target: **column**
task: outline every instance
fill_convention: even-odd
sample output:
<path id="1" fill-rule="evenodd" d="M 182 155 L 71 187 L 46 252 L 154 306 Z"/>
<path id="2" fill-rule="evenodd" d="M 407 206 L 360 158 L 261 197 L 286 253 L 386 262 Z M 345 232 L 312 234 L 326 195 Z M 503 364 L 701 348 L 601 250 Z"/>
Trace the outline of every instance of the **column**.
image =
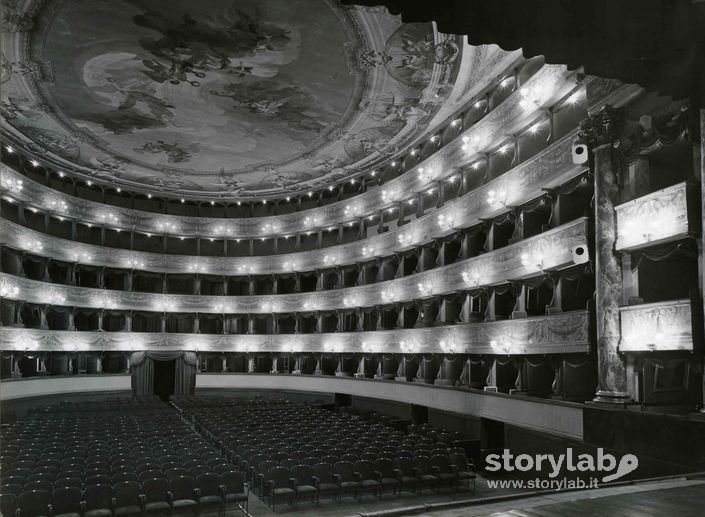
<path id="1" fill-rule="evenodd" d="M 586 121 L 588 125 L 587 132 L 591 143 L 596 145 L 593 150 L 593 168 L 595 180 L 595 247 L 596 301 L 596 339 L 598 366 L 598 388 L 594 402 L 624 404 L 631 399 L 627 389 L 627 374 L 624 359 L 620 356 L 618 348 L 621 336 L 619 307 L 621 302 L 623 289 L 621 260 L 614 250 L 617 236 L 615 206 L 620 203 L 619 175 L 620 171 L 620 159 L 614 145 L 617 141 L 618 125 L 621 113 L 607 106 Z"/>
<path id="2" fill-rule="evenodd" d="M 699 177 L 700 175 L 702 209 L 705 210 L 705 108 L 700 108 L 700 137 L 701 139 L 699 145 L 700 165 Z M 703 254 L 703 243 L 705 243 L 705 225 L 702 225 L 702 232 L 698 248 L 699 255 L 698 259 L 700 279 L 700 284 L 699 288 L 701 301 L 705 293 L 705 281 L 704 264 L 705 258 Z M 703 376 L 703 381 L 702 392 L 703 400 L 701 412 L 705 414 L 705 376 Z M 703 367 L 705 367 L 705 359 L 701 359 L 703 362 Z M 705 214 L 704 210 L 701 214 Z M 702 321 L 705 321 L 704 317 Z"/>
<path id="3" fill-rule="evenodd" d="M 198 313 L 197 312 L 194 316 L 194 318 L 193 333 L 196 334 L 200 333 L 200 318 Z"/>

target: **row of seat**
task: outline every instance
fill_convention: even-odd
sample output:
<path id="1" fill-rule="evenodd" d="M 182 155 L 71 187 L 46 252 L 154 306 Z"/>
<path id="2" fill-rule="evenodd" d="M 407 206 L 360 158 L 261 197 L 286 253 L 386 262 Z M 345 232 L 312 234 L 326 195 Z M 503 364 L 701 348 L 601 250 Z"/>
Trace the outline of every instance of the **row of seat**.
<path id="1" fill-rule="evenodd" d="M 421 491 L 424 487 L 439 491 L 444 485 L 458 490 L 463 480 L 474 487 L 475 475 L 472 463 L 467 460 L 464 450 L 439 440 L 437 435 L 408 434 L 389 425 L 327 410 L 319 405 L 295 404 L 282 400 L 228 401 L 217 397 L 212 404 L 206 396 L 199 399 L 175 397 L 172 402 L 203 436 L 219 447 L 221 452 L 246 475 L 254 492 L 274 507 L 279 500 L 286 499 L 292 504 L 303 498 L 319 504 L 321 496 L 331 496 L 335 501 L 348 494 L 356 498 L 369 491 L 380 497 L 386 492 L 397 493 L 402 490 Z"/>
<path id="2" fill-rule="evenodd" d="M 195 478 L 191 476 L 179 476 L 171 479 L 161 478 L 148 479 L 142 482 L 128 481 L 111 484 L 88 485 L 84 489 L 74 486 L 62 486 L 49 490 L 25 490 L 17 494 L 7 491 L 5 485 L 0 495 L 0 511 L 2 515 L 22 517 L 58 516 L 65 517 L 144 517 L 150 514 L 172 514 L 176 511 L 186 510 L 196 516 L 214 509 L 223 515 L 231 504 L 242 504 L 247 512 L 249 491 L 239 470 L 221 474 L 203 474 Z"/>

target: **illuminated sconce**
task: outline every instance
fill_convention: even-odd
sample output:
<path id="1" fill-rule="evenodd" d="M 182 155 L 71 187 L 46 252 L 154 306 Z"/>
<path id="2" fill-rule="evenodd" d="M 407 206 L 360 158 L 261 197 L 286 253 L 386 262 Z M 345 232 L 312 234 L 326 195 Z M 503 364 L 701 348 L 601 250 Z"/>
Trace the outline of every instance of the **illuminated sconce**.
<path id="1" fill-rule="evenodd" d="M 506 190 L 499 190 L 497 191 L 493 190 L 489 190 L 487 196 L 487 202 L 491 207 L 495 208 L 506 207 L 507 201 L 507 194 Z"/>
<path id="2" fill-rule="evenodd" d="M 504 334 L 497 339 L 490 340 L 490 346 L 495 353 L 502 353 L 508 355 L 514 353 L 521 353 L 522 351 L 521 347 L 515 344 L 513 337 L 508 334 Z"/>
<path id="3" fill-rule="evenodd" d="M 412 244 L 413 242 L 413 238 L 411 234 L 407 232 L 406 233 L 402 233 L 397 236 L 397 239 L 400 245 L 404 246 L 408 246 Z"/>
<path id="4" fill-rule="evenodd" d="M 343 298 L 343 305 L 346 307 L 354 307 L 358 306 L 358 300 L 357 296 L 353 295 L 346 297 Z"/>
<path id="5" fill-rule="evenodd" d="M 294 261 L 285 261 L 282 266 L 283 269 L 287 271 L 292 271 L 297 269 L 298 264 Z"/>
<path id="6" fill-rule="evenodd" d="M 74 261 L 79 262 L 89 262 L 92 260 L 92 256 L 90 254 L 86 253 L 82 253 L 74 252 L 73 255 Z"/>
<path id="7" fill-rule="evenodd" d="M 102 222 L 115 224 L 118 222 L 118 218 L 114 213 L 110 212 L 104 212 L 100 214 L 99 213 L 99 218 Z"/>
<path id="8" fill-rule="evenodd" d="M 418 291 L 423 295 L 428 295 L 432 293 L 433 287 L 431 283 L 429 282 L 419 282 L 417 285 Z"/>
<path id="9" fill-rule="evenodd" d="M 37 160 L 33 159 L 31 160 L 30 161 L 30 165 L 35 168 L 38 167 L 39 167 L 40 163 Z"/>
<path id="10" fill-rule="evenodd" d="M 381 195 L 382 201 L 385 203 L 390 202 L 393 200 L 390 192 L 386 190 L 382 190 Z"/>
<path id="11" fill-rule="evenodd" d="M 0 297 L 15 296 L 19 294 L 19 287 L 13 283 L 4 278 L 0 280 Z"/>
<path id="12" fill-rule="evenodd" d="M 455 224 L 455 218 L 453 214 L 439 214 L 437 219 L 439 227 L 443 229 L 450 229 L 454 228 Z"/>
<path id="13" fill-rule="evenodd" d="M 309 227 L 319 226 L 321 222 L 321 220 L 319 216 L 313 216 L 315 217 L 308 216 L 304 219 L 303 223 L 304 227 L 311 228 Z"/>
<path id="14" fill-rule="evenodd" d="M 133 269 L 137 269 L 144 268 L 145 265 L 144 262 L 134 258 L 128 260 L 127 263 L 128 268 Z"/>
<path id="15" fill-rule="evenodd" d="M 53 289 L 54 290 L 49 290 L 44 292 L 42 297 L 44 303 L 52 305 L 56 305 L 64 303 L 66 301 L 66 297 L 57 290 Z"/>
<path id="16" fill-rule="evenodd" d="M 417 172 L 418 178 L 423 182 L 427 182 L 432 181 L 435 176 L 435 171 L 430 168 L 418 167 Z"/>
<path id="17" fill-rule="evenodd" d="M 361 212 L 361 208 L 359 204 L 355 203 L 351 205 L 346 205 L 344 209 L 344 215 L 349 216 L 357 216 Z"/>
<path id="18" fill-rule="evenodd" d="M 397 299 L 397 295 L 396 291 L 390 288 L 391 289 L 386 289 L 381 292 L 380 295 L 381 299 L 385 302 L 392 302 L 396 300 Z"/>
<path id="19" fill-rule="evenodd" d="M 43 249 L 43 245 L 40 241 L 36 239 L 29 238 L 22 241 L 22 247 L 28 251 L 37 252 L 41 251 Z"/>
<path id="20" fill-rule="evenodd" d="M 455 344 L 452 341 L 440 340 L 439 345 L 441 349 L 444 353 L 455 354 L 456 350 Z"/>
<path id="21" fill-rule="evenodd" d="M 411 340 L 401 340 L 399 343 L 400 349 L 405 353 L 409 354 L 414 353 L 416 348 L 414 344 Z"/>
<path id="22" fill-rule="evenodd" d="M 173 301 L 166 299 L 160 299 L 156 304 L 157 309 L 161 311 L 162 312 L 173 312 L 175 308 L 175 305 Z"/>
<path id="23" fill-rule="evenodd" d="M 245 264 L 243 264 L 237 267 L 237 271 L 240 273 L 253 273 L 255 268 L 251 265 Z"/>
<path id="24" fill-rule="evenodd" d="M 231 305 L 226 303 L 219 302 L 213 305 L 213 309 L 214 311 L 223 313 L 223 314 L 227 312 L 232 312 L 232 307 Z"/>
<path id="25" fill-rule="evenodd" d="M 174 232 L 176 228 L 174 224 L 170 222 L 161 222 L 157 224 L 157 228 L 160 230 L 170 233 Z"/>
<path id="26" fill-rule="evenodd" d="M 277 304 L 274 302 L 270 301 L 266 301 L 261 304 L 261 309 L 266 312 L 275 312 L 277 308 Z"/>
<path id="27" fill-rule="evenodd" d="M 460 274 L 463 280 L 466 284 L 474 285 L 475 286 L 479 285 L 480 279 L 481 278 L 479 272 L 475 271 L 464 271 Z"/>
<path id="28" fill-rule="evenodd" d="M 530 269 L 534 268 L 538 268 L 539 270 L 543 270 L 544 260 L 544 255 L 538 252 L 530 254 L 524 252 L 521 256 L 521 262 L 523 266 Z"/>
<path id="29" fill-rule="evenodd" d="M 280 225 L 276 223 L 268 223 L 263 226 L 262 231 L 263 233 L 268 234 L 272 234 L 280 231 Z"/>
<path id="30" fill-rule="evenodd" d="M 439 135 L 434 135 L 430 138 L 430 142 L 435 143 L 439 141 L 440 139 Z"/>
<path id="31" fill-rule="evenodd" d="M 365 256 L 374 256 L 375 252 L 375 248 L 372 246 L 363 246 L 362 250 L 362 255 Z"/>
<path id="32" fill-rule="evenodd" d="M 3 188 L 8 190 L 12 192 L 18 193 L 22 191 L 23 187 L 23 180 L 9 177 L 4 177 L 3 175 L 1 184 Z"/>

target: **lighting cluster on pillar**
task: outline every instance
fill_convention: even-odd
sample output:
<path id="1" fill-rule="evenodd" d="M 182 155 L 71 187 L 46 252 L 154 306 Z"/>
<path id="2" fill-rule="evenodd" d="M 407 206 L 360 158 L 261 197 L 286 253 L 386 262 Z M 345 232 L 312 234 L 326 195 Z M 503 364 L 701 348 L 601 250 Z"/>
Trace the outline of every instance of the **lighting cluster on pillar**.
<path id="1" fill-rule="evenodd" d="M 397 193 L 391 190 L 384 190 L 381 192 L 381 196 L 382 202 L 387 203 L 395 201 L 397 197 Z"/>
<path id="2" fill-rule="evenodd" d="M 343 305 L 346 307 L 356 307 L 359 305 L 357 296 L 353 294 L 354 295 L 347 296 L 343 298 Z"/>
<path id="3" fill-rule="evenodd" d="M 298 263 L 294 261 L 285 261 L 282 265 L 282 269 L 286 271 L 295 271 L 298 267 Z"/>
<path id="4" fill-rule="evenodd" d="M 338 257 L 334 255 L 328 255 L 328 254 L 324 256 L 323 261 L 325 265 L 334 265 L 338 263 Z"/>
<path id="5" fill-rule="evenodd" d="M 243 274 L 251 274 L 255 272 L 255 270 L 254 266 L 246 264 L 242 264 L 237 267 L 237 272 Z"/>
<path id="6" fill-rule="evenodd" d="M 127 260 L 126 264 L 129 269 L 141 269 L 145 267 L 145 262 L 135 258 L 134 258 Z"/>
<path id="7" fill-rule="evenodd" d="M 270 235 L 279 232 L 281 227 L 278 223 L 266 223 L 262 228 L 262 232 Z"/>
<path id="8" fill-rule="evenodd" d="M 410 246 L 413 242 L 413 236 L 408 232 L 403 232 L 405 233 L 400 233 L 397 237 L 397 239 L 400 245 L 404 246 Z"/>
<path id="9" fill-rule="evenodd" d="M 1 184 L 3 188 L 11 192 L 18 193 L 22 191 L 23 187 L 23 180 L 4 176 L 2 176 L 1 180 Z"/>
<path id="10" fill-rule="evenodd" d="M 476 134 L 471 136 L 465 135 L 461 138 L 462 141 L 461 150 L 466 153 L 470 154 L 478 152 L 481 150 L 482 138 Z"/>
<path id="11" fill-rule="evenodd" d="M 175 223 L 169 222 L 161 222 L 157 224 L 157 228 L 165 232 L 171 232 L 175 231 L 176 227 Z"/>
<path id="12" fill-rule="evenodd" d="M 455 228 L 455 214 L 440 214 L 437 218 L 438 224 L 441 229 L 451 229 Z"/>
<path id="13" fill-rule="evenodd" d="M 487 194 L 486 200 L 489 205 L 494 208 L 501 208 L 506 207 L 507 203 L 507 190 L 489 190 Z"/>
<path id="14" fill-rule="evenodd" d="M 367 257 L 371 257 L 375 255 L 375 251 L 376 251 L 374 246 L 363 246 L 361 250 L 363 256 Z"/>
<path id="15" fill-rule="evenodd" d="M 346 205 L 344 208 L 344 215 L 349 216 L 356 216 L 360 214 L 362 210 L 360 204 L 358 203 L 352 203 L 354 204 Z"/>
<path id="16" fill-rule="evenodd" d="M 276 312 L 278 307 L 276 303 L 272 301 L 268 300 L 263 302 L 262 302 L 261 306 L 260 306 L 263 311 L 268 312 Z"/>
<path id="17" fill-rule="evenodd" d="M 92 260 L 92 256 L 89 254 L 84 252 L 80 253 L 75 251 L 72 255 L 72 256 L 75 262 L 82 262 L 84 263 L 89 262 Z"/>
<path id="18" fill-rule="evenodd" d="M 320 226 L 321 222 L 321 220 L 320 216 L 308 216 L 304 219 L 303 224 L 305 228 L 311 228 L 315 227 Z"/>
<path id="19" fill-rule="evenodd" d="M 102 212 L 99 216 L 100 221 L 104 223 L 111 224 L 117 224 L 119 220 L 115 213 L 110 212 Z"/>
<path id="20" fill-rule="evenodd" d="M 420 181 L 426 183 L 431 181 L 436 177 L 436 172 L 434 169 L 425 167 L 419 167 L 417 170 L 417 175 Z"/>
<path id="21" fill-rule="evenodd" d="M 521 259 L 522 266 L 531 269 L 538 268 L 539 270 L 543 270 L 544 260 L 544 255 L 539 252 L 535 252 L 531 253 L 522 253 L 520 257 Z"/>
<path id="22" fill-rule="evenodd" d="M 66 212 L 68 209 L 68 204 L 63 200 L 52 199 L 49 201 L 49 205 L 53 210 L 57 210 L 62 212 Z"/>
<path id="23" fill-rule="evenodd" d="M 31 238 L 25 238 L 21 244 L 23 249 L 34 252 L 38 252 L 42 250 L 44 246 L 39 240 Z"/>
<path id="24" fill-rule="evenodd" d="M 461 272 L 461 277 L 466 284 L 475 286 L 479 285 L 481 277 L 478 271 L 471 270 Z"/>
<path id="25" fill-rule="evenodd" d="M 42 302 L 51 305 L 57 305 L 62 304 L 66 301 L 66 297 L 62 293 L 54 289 L 50 289 L 43 292 L 41 298 L 42 298 Z"/>
<path id="26" fill-rule="evenodd" d="M 0 297 L 15 296 L 19 294 L 19 287 L 5 278 L 1 278 L 0 281 Z"/>
<path id="27" fill-rule="evenodd" d="M 213 305 L 213 309 L 217 312 L 224 313 L 229 313 L 233 312 L 233 309 L 231 305 L 222 302 L 218 302 Z"/>
<path id="28" fill-rule="evenodd" d="M 433 290 L 433 285 L 429 282 L 419 282 L 417 285 L 418 290 L 421 295 L 426 296 L 431 294 Z"/>
<path id="29" fill-rule="evenodd" d="M 156 304 L 157 309 L 163 312 L 173 312 L 175 309 L 175 305 L 173 301 L 166 299 L 160 299 Z"/>
<path id="30" fill-rule="evenodd" d="M 398 297 L 398 293 L 392 288 L 387 288 L 389 289 L 384 289 L 380 294 L 382 301 L 387 303 L 390 302 L 396 301 Z"/>

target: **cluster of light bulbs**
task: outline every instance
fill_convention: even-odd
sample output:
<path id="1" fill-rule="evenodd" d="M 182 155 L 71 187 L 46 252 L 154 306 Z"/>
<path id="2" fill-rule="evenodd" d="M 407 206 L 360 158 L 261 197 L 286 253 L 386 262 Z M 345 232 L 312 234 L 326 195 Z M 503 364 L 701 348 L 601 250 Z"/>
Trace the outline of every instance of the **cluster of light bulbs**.
<path id="1" fill-rule="evenodd" d="M 520 257 L 522 265 L 527 268 L 531 268 L 538 267 L 538 269 L 543 269 L 544 257 L 542 253 L 538 252 L 530 253 L 522 253 Z"/>
<path id="2" fill-rule="evenodd" d="M 84 252 L 80 253 L 78 252 L 74 252 L 72 256 L 73 256 L 74 261 L 79 262 L 89 262 L 92 260 L 92 256 L 89 254 Z"/>
<path id="3" fill-rule="evenodd" d="M 439 227 L 443 229 L 453 229 L 455 226 L 455 216 L 452 214 L 439 214 L 437 219 Z"/>
<path id="4" fill-rule="evenodd" d="M 2 187 L 12 192 L 17 193 L 21 192 L 23 188 L 23 180 L 4 176 L 3 175 L 1 183 Z"/>
<path id="5" fill-rule="evenodd" d="M 494 208 L 506 207 L 507 203 L 507 190 L 489 190 L 487 194 L 486 200 L 489 205 Z"/>
<path id="6" fill-rule="evenodd" d="M 130 259 L 129 258 L 126 264 L 127 264 L 128 268 L 133 269 L 140 269 L 144 268 L 145 264 L 144 261 L 134 258 Z"/>
<path id="7" fill-rule="evenodd" d="M 15 296 L 19 294 L 19 287 L 13 283 L 4 278 L 0 282 L 0 297 Z"/>
<path id="8" fill-rule="evenodd" d="M 342 301 L 344 306 L 347 307 L 354 307 L 358 306 L 358 299 L 356 295 L 349 295 L 351 296 L 344 297 Z"/>
<path id="9" fill-rule="evenodd" d="M 413 242 L 413 236 L 408 232 L 403 232 L 403 233 L 398 234 L 397 239 L 400 245 L 405 247 L 411 245 Z"/>
<path id="10" fill-rule="evenodd" d="M 429 295 L 432 293 L 433 289 L 433 285 L 429 282 L 418 282 L 417 285 L 418 291 L 423 295 Z"/>
<path id="11" fill-rule="evenodd" d="M 477 271 L 468 270 L 470 271 L 464 271 L 460 274 L 462 278 L 465 283 L 477 286 L 479 283 L 481 276 Z"/>

